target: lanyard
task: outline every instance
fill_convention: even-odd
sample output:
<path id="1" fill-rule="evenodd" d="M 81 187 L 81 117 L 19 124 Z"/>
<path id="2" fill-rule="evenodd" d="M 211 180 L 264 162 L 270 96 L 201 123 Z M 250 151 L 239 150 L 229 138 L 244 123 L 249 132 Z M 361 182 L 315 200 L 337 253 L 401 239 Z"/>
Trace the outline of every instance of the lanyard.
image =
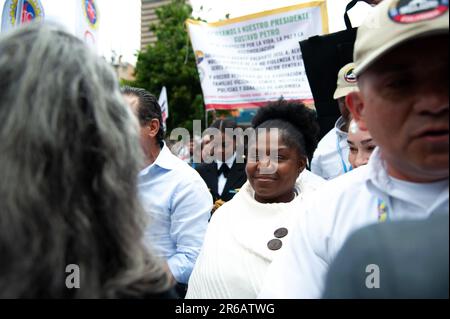
<path id="1" fill-rule="evenodd" d="M 380 223 L 384 223 L 388 221 L 389 219 L 389 208 L 387 204 L 384 200 L 380 199 L 378 199 L 378 222 Z"/>
<path id="2" fill-rule="evenodd" d="M 340 157 L 342 166 L 344 170 L 344 173 L 347 173 L 353 169 L 351 168 L 347 168 L 346 162 L 345 162 L 342 149 L 340 145 L 339 135 L 337 135 L 336 143 L 337 150 Z"/>

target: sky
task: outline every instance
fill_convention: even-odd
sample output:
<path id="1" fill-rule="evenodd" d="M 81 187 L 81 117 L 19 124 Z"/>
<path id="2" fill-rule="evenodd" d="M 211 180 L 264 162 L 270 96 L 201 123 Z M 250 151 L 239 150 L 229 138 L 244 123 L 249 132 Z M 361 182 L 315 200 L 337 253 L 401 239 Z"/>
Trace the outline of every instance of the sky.
<path id="1" fill-rule="evenodd" d="M 123 60 L 135 64 L 136 60 L 135 54 L 140 48 L 140 16 L 141 0 L 95 0 L 99 8 L 99 17 L 98 52 L 109 60 L 114 50 L 118 56 L 123 55 Z M 69 31 L 74 32 L 76 21 L 75 7 L 77 0 L 41 0 L 47 19 L 58 22 L 66 27 Z M 6 0 L 0 0 L 0 7 L 2 10 Z"/>
<path id="2" fill-rule="evenodd" d="M 96 0 L 100 12 L 99 17 L 98 52 L 109 60 L 113 51 L 118 55 L 123 55 L 123 60 L 135 65 L 137 52 L 140 48 L 140 16 L 141 0 Z M 308 0 L 190 0 L 194 10 L 193 15 L 211 22 L 223 19 L 228 12 L 232 18 L 257 12 L 310 1 Z M 76 21 L 75 10 L 76 0 L 40 0 L 45 9 L 47 19 L 56 21 L 66 26 L 70 31 L 74 30 Z M 349 0 L 328 0 L 328 9 L 330 32 L 335 32 L 344 29 L 343 15 L 345 7 Z M 371 8 L 370 6 L 364 3 L 359 3 L 349 14 L 355 26 L 359 26 Z M 0 8 L 2 8 L 6 0 L 0 0 Z"/>

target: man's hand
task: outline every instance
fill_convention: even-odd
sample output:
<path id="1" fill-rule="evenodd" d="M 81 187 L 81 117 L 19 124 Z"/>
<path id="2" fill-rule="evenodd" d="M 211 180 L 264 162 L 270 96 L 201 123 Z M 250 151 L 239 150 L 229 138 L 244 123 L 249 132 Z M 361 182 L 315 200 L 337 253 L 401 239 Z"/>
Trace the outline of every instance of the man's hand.
<path id="1" fill-rule="evenodd" d="M 218 200 L 214 203 L 214 206 L 212 210 L 212 214 L 226 202 L 220 199 Z"/>

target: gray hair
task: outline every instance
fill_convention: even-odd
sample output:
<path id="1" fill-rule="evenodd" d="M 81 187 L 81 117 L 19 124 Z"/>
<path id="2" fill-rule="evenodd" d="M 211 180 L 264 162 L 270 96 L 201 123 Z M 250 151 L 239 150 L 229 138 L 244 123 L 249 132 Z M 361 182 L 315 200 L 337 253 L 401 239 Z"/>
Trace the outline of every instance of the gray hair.
<path id="1" fill-rule="evenodd" d="M 0 39 L 0 292 L 0 298 L 135 298 L 160 293 L 170 288 L 170 279 L 158 260 L 145 248 L 143 241 L 145 215 L 137 197 L 137 174 L 143 158 L 139 143 L 137 121 L 126 106 L 113 72 L 108 64 L 92 52 L 78 39 L 54 26 L 37 24 L 31 24 L 16 30 Z M 80 289 L 67 290 L 65 269 L 71 263 L 80 267 Z"/>

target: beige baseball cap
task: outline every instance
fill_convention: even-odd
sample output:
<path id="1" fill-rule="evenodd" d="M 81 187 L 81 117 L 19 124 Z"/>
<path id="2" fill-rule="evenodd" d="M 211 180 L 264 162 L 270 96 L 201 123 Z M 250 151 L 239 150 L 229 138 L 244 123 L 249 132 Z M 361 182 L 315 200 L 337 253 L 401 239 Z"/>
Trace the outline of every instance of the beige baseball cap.
<path id="1" fill-rule="evenodd" d="M 358 91 L 357 78 L 354 72 L 355 67 L 355 63 L 349 63 L 342 68 L 339 72 L 337 82 L 337 88 L 334 94 L 333 98 L 336 99 L 347 96 L 350 92 Z"/>
<path id="2" fill-rule="evenodd" d="M 384 0 L 375 7 L 363 24 L 358 30 L 355 46 L 354 59 L 356 65 L 355 74 L 358 76 L 381 57 L 396 47 L 410 40 L 421 37 L 449 32 L 449 0 Z"/>

